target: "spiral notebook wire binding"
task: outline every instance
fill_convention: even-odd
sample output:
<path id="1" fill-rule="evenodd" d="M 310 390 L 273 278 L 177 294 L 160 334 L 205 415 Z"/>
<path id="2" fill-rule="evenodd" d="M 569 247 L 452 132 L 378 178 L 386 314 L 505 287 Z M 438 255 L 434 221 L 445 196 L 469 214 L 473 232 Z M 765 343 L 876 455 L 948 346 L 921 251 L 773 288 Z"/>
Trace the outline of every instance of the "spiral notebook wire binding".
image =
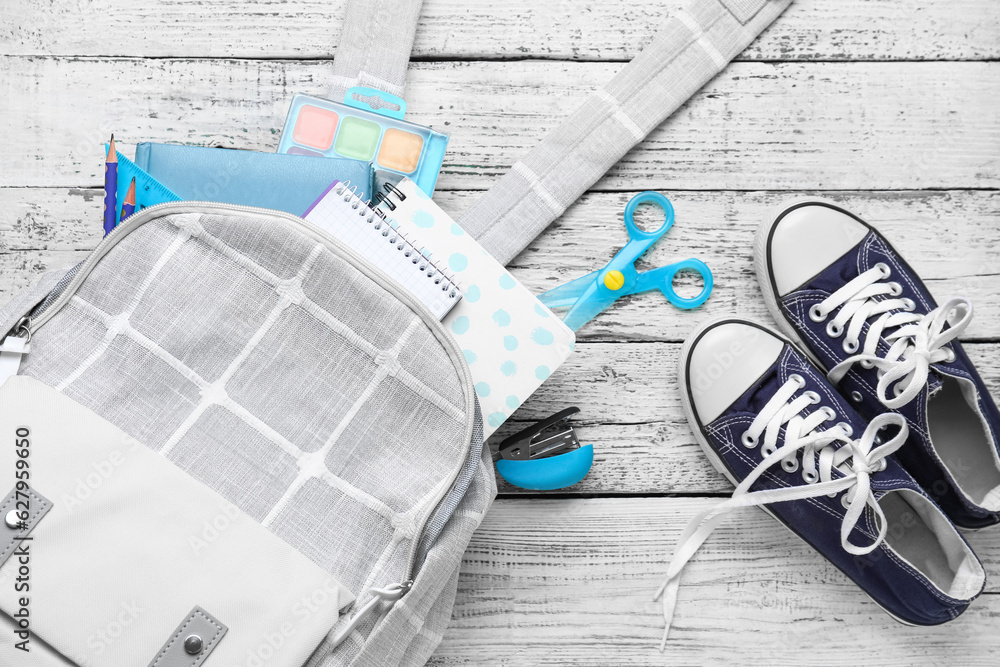
<path id="1" fill-rule="evenodd" d="M 421 253 L 416 244 L 398 229 L 398 223 L 393 219 L 386 216 L 373 205 L 371 200 L 363 201 L 357 195 L 357 186 L 352 186 L 348 180 L 340 183 L 335 192 L 338 196 L 342 196 L 345 203 L 351 204 L 351 208 L 358 211 L 361 218 L 367 217 L 366 222 L 377 231 L 381 231 L 384 238 L 415 265 L 420 264 L 419 269 L 429 279 L 433 279 L 435 285 L 441 285 L 441 290 L 448 293 L 448 297 L 453 299 L 458 297 L 457 282 L 452 275 L 444 270 L 428 257 Z M 390 183 L 384 183 L 383 188 L 390 194 L 396 194 L 402 202 L 407 196 Z M 375 198 L 380 201 L 386 201 L 391 210 L 395 210 L 395 203 L 391 201 L 387 195 L 377 192 Z"/>

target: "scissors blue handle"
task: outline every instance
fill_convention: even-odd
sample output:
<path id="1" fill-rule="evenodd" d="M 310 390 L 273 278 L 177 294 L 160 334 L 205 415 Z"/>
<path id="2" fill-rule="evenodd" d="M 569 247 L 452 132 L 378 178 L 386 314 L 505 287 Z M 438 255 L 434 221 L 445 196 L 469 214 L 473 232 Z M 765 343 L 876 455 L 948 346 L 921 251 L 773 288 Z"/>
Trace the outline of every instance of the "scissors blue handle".
<path id="1" fill-rule="evenodd" d="M 622 296 L 659 289 L 671 304 L 682 309 L 691 309 L 701 305 L 708 299 L 713 287 L 713 276 L 707 265 L 700 260 L 692 258 L 641 273 L 634 267 L 637 259 L 671 228 L 674 222 L 674 211 L 669 199 L 657 192 L 647 191 L 634 196 L 625 207 L 624 221 L 630 240 L 603 269 L 589 273 L 541 295 L 540 300 L 549 307 L 571 307 L 563 321 L 572 329 L 578 329 Z M 637 226 L 633 217 L 638 206 L 645 203 L 655 204 L 665 212 L 664 223 L 657 230 L 647 231 Z M 673 280 L 677 273 L 685 270 L 699 273 L 703 282 L 702 291 L 695 297 L 685 298 L 678 295 L 673 288 Z"/>

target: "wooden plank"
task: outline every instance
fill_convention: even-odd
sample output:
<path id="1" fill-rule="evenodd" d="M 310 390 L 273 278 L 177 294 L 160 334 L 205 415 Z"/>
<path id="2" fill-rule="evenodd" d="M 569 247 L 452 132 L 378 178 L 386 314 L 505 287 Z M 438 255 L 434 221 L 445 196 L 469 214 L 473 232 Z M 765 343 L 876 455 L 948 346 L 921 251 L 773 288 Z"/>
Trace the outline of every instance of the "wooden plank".
<path id="1" fill-rule="evenodd" d="M 159 57 L 328 58 L 334 55 L 344 14 L 344 0 L 291 0 L 280 3 L 247 3 L 236 0 L 204 0 L 199 2 L 135 3 L 124 0 L 99 2 L 24 3 L 2 11 L 0 40 L 6 53 L 22 55 L 111 55 Z M 471 3 L 464 0 L 426 0 L 412 53 L 416 59 L 548 58 L 582 60 L 629 60 L 644 46 L 684 0 L 650 3 L 643 0 L 617 0 L 613 2 L 536 2 L 532 0 L 509 0 L 503 3 Z M 1000 10 L 991 0 L 798 0 L 742 58 L 772 60 L 859 60 L 988 59 L 1000 56 Z M 142 35 L 142 39 L 127 39 L 124 35 Z"/>
<path id="2" fill-rule="evenodd" d="M 29 188 L 0 188 L 0 254 L 30 250 L 71 251 L 87 251 L 93 249 L 103 236 L 103 189 Z"/>
<path id="3" fill-rule="evenodd" d="M 679 342 L 703 316 L 735 311 L 766 319 L 748 261 L 753 228 L 766 209 L 791 194 L 747 190 L 964 188 L 961 192 L 831 192 L 834 197 L 878 222 L 941 297 L 960 292 L 975 299 L 978 315 L 969 335 L 980 342 L 1000 340 L 1000 279 L 995 274 L 997 193 L 969 190 L 995 188 L 1000 177 L 1000 116 L 991 102 L 1000 85 L 998 63 L 845 63 L 816 61 L 996 60 L 1000 51 L 1000 5 L 986 0 L 797 0 L 789 12 L 733 66 L 599 184 L 607 192 L 590 194 L 515 262 L 514 271 L 530 288 L 542 290 L 604 263 L 625 240 L 618 218 L 626 200 L 639 188 L 674 189 L 679 224 L 643 264 L 650 268 L 690 254 L 710 260 L 720 285 L 707 308 L 679 314 L 648 295 L 620 304 L 582 332 L 579 352 L 515 416 L 530 420 L 574 401 L 585 408 L 580 434 L 599 445 L 595 470 L 572 494 L 722 493 L 729 489 L 700 454 L 680 410 L 673 381 Z M 669 653 L 659 655 L 660 607 L 650 600 L 681 530 L 693 513 L 714 503 L 714 499 L 660 498 L 531 500 L 521 498 L 498 501 L 465 557 L 454 621 L 431 665 L 853 664 L 874 659 L 888 667 L 926 664 L 996 665 L 1000 656 L 991 632 L 1000 613 L 996 583 L 960 620 L 937 628 L 907 628 L 894 624 L 835 569 L 757 510 L 743 512 L 720 529 L 687 571 Z M 0 190 L 0 304 L 41 270 L 77 262 L 98 240 L 99 192 L 67 188 L 100 184 L 99 145 L 112 130 L 140 139 L 273 149 L 292 92 L 325 92 L 343 1 L 293 0 L 267 4 L 214 0 L 149 3 L 84 1 L 0 9 L 0 52 L 0 70 L 10 93 L 0 100 L 3 186 Z M 411 118 L 452 133 L 439 199 L 448 211 L 461 212 L 511 164 L 644 44 L 667 13 L 684 1 L 570 2 L 427 0 L 414 54 L 423 61 L 544 60 L 548 62 L 423 62 L 410 71 Z M 1000 565 L 1000 530 L 968 536 L 991 573 Z M 994 342 L 969 345 L 995 394 L 1000 376 L 990 368 L 1000 347 Z M 143 36 L 108 40 L 107 34 Z"/>
<path id="4" fill-rule="evenodd" d="M 1000 185 L 1000 113 L 989 92 L 1000 90 L 1000 62 L 982 63 L 740 63 L 730 67 L 630 153 L 596 187 L 606 190 L 665 189 L 856 189 L 991 188 Z M 126 153 L 132 150 L 127 140 L 149 140 L 274 150 L 290 97 L 295 92 L 323 92 L 330 65 L 326 61 L 160 60 L 0 57 L 0 74 L 18 94 L 6 97 L 1 111 L 8 120 L 0 139 L 9 149 L 0 156 L 0 170 L 9 186 L 98 186 L 103 176 L 99 145 L 115 130 Z M 411 119 L 452 133 L 439 188 L 443 190 L 486 188 L 581 102 L 585 94 L 609 80 L 621 64 L 526 61 L 418 63 L 410 70 Z"/>
<path id="5" fill-rule="evenodd" d="M 693 311 L 682 311 L 668 305 L 662 295 L 651 293 L 624 298 L 577 333 L 583 340 L 683 340 L 696 323 L 710 316 L 736 313 L 764 321 L 770 321 L 752 265 L 752 245 L 758 226 L 784 204 L 803 195 L 798 192 L 699 193 L 665 191 L 675 204 L 676 223 L 666 236 L 642 258 L 641 269 L 655 268 L 689 257 L 703 258 L 712 270 L 716 285 L 707 304 Z M 956 294 L 970 297 L 977 306 L 977 317 L 964 336 L 969 339 L 994 339 L 1000 336 L 1000 277 L 996 269 L 996 254 L 1000 247 L 1000 231 L 996 223 L 1000 202 L 996 192 L 963 193 L 945 192 L 887 192 L 883 193 L 822 193 L 876 226 L 908 260 L 940 303 Z M 593 194 L 584 197 L 512 262 L 512 272 L 537 294 L 604 265 L 628 239 L 620 216 L 633 193 Z M 680 294 L 693 296 L 700 291 L 701 282 L 689 277 L 675 285 Z"/>
<path id="6" fill-rule="evenodd" d="M 580 436 L 595 444 L 596 462 L 591 474 L 570 493 L 605 494 L 729 492 L 730 485 L 707 464 L 686 423 L 675 386 L 678 346 L 696 322 L 711 314 L 738 313 L 769 321 L 755 284 L 749 254 L 755 221 L 788 193 L 682 193 L 672 194 L 679 221 L 652 256 L 651 266 L 681 257 L 680 248 L 710 260 L 720 287 L 706 312 L 682 313 L 669 307 L 654 293 L 617 306 L 584 329 L 576 353 L 529 399 L 497 436 L 503 437 L 524 426 L 524 421 L 540 419 L 574 403 L 582 409 Z M 878 221 L 920 272 L 934 279 L 930 283 L 941 298 L 953 293 L 973 295 L 978 313 L 970 335 L 1000 337 L 1000 285 L 990 262 L 997 245 L 996 218 L 1000 192 L 840 193 L 837 200 Z M 41 271 L 77 263 L 100 240 L 100 190 L 88 190 L 0 188 L 0 300 L 5 301 Z M 624 241 L 624 230 L 616 221 L 631 193 L 592 193 L 515 261 L 515 274 L 536 289 L 547 287 L 552 274 L 566 280 L 582 272 L 577 265 L 600 266 Z M 1000 344 L 969 345 L 969 351 L 996 396 L 1000 396 L 1000 375 L 992 361 L 1000 356 Z M 456 213 L 468 206 L 480 193 L 444 192 L 437 197 L 444 207 Z M 949 229 L 948 237 L 936 236 L 937 229 Z M 510 486 L 503 492 L 522 493 Z"/>
<path id="7" fill-rule="evenodd" d="M 644 499 L 498 501 L 486 516 L 463 561 L 453 620 L 431 665 L 576 665 L 580 666 L 694 664 L 845 665 L 876 660 L 887 667 L 957 664 L 985 667 L 1000 661 L 1000 651 L 992 633 L 984 632 L 1000 615 L 1000 597 L 996 582 L 956 621 L 937 627 L 907 627 L 894 622 L 837 569 L 761 511 L 749 509 L 731 517 L 712 536 L 685 571 L 670 642 L 664 655 L 657 650 L 663 627 L 660 603 L 652 601 L 682 529 L 693 514 L 713 504 L 711 499 Z M 1000 565 L 1000 531 L 983 531 L 968 537 L 990 573 Z"/>
<path id="8" fill-rule="evenodd" d="M 687 443 L 687 423 L 681 411 L 680 395 L 676 384 L 681 343 L 597 343 L 579 342 L 575 353 L 551 376 L 513 416 L 520 421 L 539 420 L 565 408 L 568 401 L 581 408 L 580 424 L 616 424 L 624 427 L 649 424 L 667 429 L 655 434 L 650 433 L 646 439 L 665 447 L 672 446 L 680 439 Z M 965 343 L 968 353 L 991 391 L 1000 397 L 1000 369 L 994 361 L 1000 357 L 1000 343 Z M 679 430 L 672 425 L 681 425 Z"/>
<path id="9" fill-rule="evenodd" d="M 780 203 L 802 195 L 798 192 L 667 192 L 676 207 L 676 224 L 643 259 L 642 268 L 651 268 L 692 256 L 704 259 L 713 270 L 716 286 L 712 297 L 703 308 L 687 313 L 669 306 L 659 293 L 625 298 L 578 332 L 582 341 L 680 341 L 704 317 L 737 312 L 766 322 L 769 318 L 753 273 L 751 251 L 756 226 Z M 1000 243 L 996 221 L 1000 211 L 1000 193 L 967 191 L 897 192 L 828 193 L 833 199 L 877 225 L 924 278 L 939 300 L 960 294 L 973 298 L 977 313 L 965 339 L 992 340 L 1000 338 L 1000 278 L 993 260 Z M 15 283 L 0 281 L 0 302 L 7 302 L 14 288 L 31 279 L 17 270 L 39 271 L 76 260 L 62 251 L 82 251 L 93 247 L 100 239 L 101 191 L 58 188 L 0 188 L 0 252 L 26 252 L 30 258 L 0 258 L 0 276 L 12 275 Z M 511 264 L 514 274 L 534 291 L 541 292 L 605 264 L 627 240 L 621 213 L 634 192 L 587 194 Z M 458 217 L 481 193 L 444 191 L 435 196 L 444 209 Z M 677 288 L 692 293 L 700 287 L 686 282 Z"/>
<path id="10" fill-rule="evenodd" d="M 87 253 L 82 251 L 62 250 L 53 251 L 41 250 L 31 250 L 22 252 L 0 253 L 0 300 L 5 304 L 17 293 L 32 283 L 36 277 L 50 270 L 71 266 L 86 258 Z"/>
<path id="11" fill-rule="evenodd" d="M 616 495 L 620 494 L 729 493 L 732 487 L 707 461 L 684 415 L 677 383 L 679 344 L 649 343 L 645 344 L 579 343 L 576 352 L 539 388 L 498 432 L 495 438 L 502 439 L 526 427 L 526 423 L 542 419 L 573 404 L 581 408 L 577 433 L 584 443 L 594 444 L 595 462 L 588 476 L 576 486 L 559 493 Z M 1000 351 L 999 344 L 968 344 L 966 349 L 994 397 L 1000 397 L 1000 369 L 996 364 Z M 501 492 L 533 495 L 501 482 Z"/>

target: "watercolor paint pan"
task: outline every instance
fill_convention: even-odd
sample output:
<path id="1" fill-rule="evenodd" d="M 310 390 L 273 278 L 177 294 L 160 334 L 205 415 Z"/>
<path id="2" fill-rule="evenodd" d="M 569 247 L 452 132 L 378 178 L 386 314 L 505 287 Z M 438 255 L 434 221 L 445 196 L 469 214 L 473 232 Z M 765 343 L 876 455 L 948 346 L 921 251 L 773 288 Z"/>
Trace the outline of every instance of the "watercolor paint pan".
<path id="1" fill-rule="evenodd" d="M 428 195 L 432 195 L 441 167 L 449 136 L 425 127 L 383 114 L 303 94 L 296 94 L 292 100 L 277 152 L 304 155 L 345 158 L 372 162 L 376 169 L 385 170 L 409 177 Z"/>

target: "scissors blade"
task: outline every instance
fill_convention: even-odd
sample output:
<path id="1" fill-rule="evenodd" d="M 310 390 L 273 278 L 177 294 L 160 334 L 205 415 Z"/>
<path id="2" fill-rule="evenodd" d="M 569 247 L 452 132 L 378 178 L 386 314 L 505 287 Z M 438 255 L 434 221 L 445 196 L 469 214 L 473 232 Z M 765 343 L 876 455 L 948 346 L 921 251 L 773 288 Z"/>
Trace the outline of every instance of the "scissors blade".
<path id="1" fill-rule="evenodd" d="M 595 283 L 599 272 L 595 271 L 570 281 L 538 296 L 538 299 L 549 308 L 572 307 L 580 297 L 591 285 Z"/>
<path id="2" fill-rule="evenodd" d="M 564 323 L 571 329 L 576 331 L 612 304 L 617 298 L 617 294 L 602 294 L 595 282 L 576 302 L 563 319 Z"/>

